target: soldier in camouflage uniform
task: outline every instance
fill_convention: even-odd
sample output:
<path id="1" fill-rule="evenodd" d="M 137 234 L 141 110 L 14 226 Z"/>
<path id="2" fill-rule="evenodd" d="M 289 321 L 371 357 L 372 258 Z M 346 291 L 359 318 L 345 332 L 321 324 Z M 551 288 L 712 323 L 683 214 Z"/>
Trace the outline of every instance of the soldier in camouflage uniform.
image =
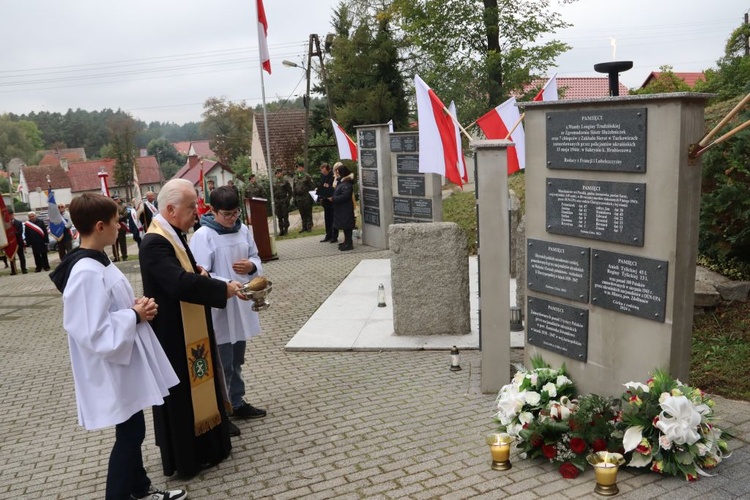
<path id="1" fill-rule="evenodd" d="M 289 225 L 289 206 L 293 194 L 292 187 L 289 182 L 285 179 L 281 169 L 275 170 L 275 177 L 273 193 L 276 215 L 278 220 L 280 237 L 287 234 Z"/>
<path id="2" fill-rule="evenodd" d="M 247 185 L 245 189 L 245 199 L 258 198 L 267 199 L 267 195 L 265 190 L 263 186 L 257 182 L 255 174 L 251 174 L 248 180 Z"/>
<path id="3" fill-rule="evenodd" d="M 315 190 L 315 186 L 311 177 L 305 170 L 304 165 L 299 164 L 293 182 L 293 186 L 295 202 L 301 218 L 302 226 L 300 233 L 312 231 L 313 223 L 312 211 L 313 201 L 309 192 Z"/>

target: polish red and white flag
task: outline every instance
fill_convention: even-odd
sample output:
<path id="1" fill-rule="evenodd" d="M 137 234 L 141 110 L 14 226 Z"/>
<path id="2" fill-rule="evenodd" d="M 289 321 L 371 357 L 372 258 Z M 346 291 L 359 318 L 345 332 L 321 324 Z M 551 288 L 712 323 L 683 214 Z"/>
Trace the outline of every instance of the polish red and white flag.
<path id="1" fill-rule="evenodd" d="M 462 179 L 458 166 L 458 151 L 456 127 L 454 120 L 443 103 L 432 90 L 419 76 L 415 76 L 415 85 L 419 131 L 419 173 L 434 173 L 442 175 L 452 183 L 462 186 Z"/>
<path id="2" fill-rule="evenodd" d="M 263 69 L 270 75 L 272 71 L 271 72 L 270 56 L 267 39 L 268 26 L 264 6 L 262 0 L 257 0 L 258 26 L 259 52 Z"/>
<path id="3" fill-rule="evenodd" d="M 488 139 L 508 139 L 514 141 L 514 146 L 507 147 L 507 170 L 509 175 L 525 168 L 525 135 L 519 110 L 516 104 L 515 97 L 512 97 L 478 119 L 476 123 Z"/>
<path id="4" fill-rule="evenodd" d="M 357 147 L 355 143 L 346 133 L 343 128 L 332 119 L 331 121 L 337 144 L 339 155 L 339 159 L 347 159 L 355 161 L 357 160 Z"/>
<path id="5" fill-rule="evenodd" d="M 466 165 L 465 158 L 462 148 L 462 144 L 461 133 L 458 127 L 455 127 L 456 143 L 457 147 L 458 165 L 458 170 L 460 175 L 463 182 L 468 182 L 468 173 Z M 457 122 L 457 114 L 456 107 L 454 101 L 451 101 L 449 108 L 449 112 L 453 117 L 455 122 Z"/>
<path id="6" fill-rule="evenodd" d="M 558 92 L 556 74 L 549 79 L 538 93 L 533 99 L 533 101 L 554 101 L 558 100 Z"/>

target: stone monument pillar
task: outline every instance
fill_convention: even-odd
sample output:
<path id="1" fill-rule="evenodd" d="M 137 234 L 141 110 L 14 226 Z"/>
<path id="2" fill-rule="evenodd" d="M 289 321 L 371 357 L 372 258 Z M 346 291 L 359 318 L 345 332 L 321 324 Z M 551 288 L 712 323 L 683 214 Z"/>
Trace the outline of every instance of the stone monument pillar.
<path id="1" fill-rule="evenodd" d="M 706 94 L 685 93 L 622 97 L 592 100 L 525 103 L 527 149 L 526 189 L 527 213 L 526 363 L 537 352 L 555 367 L 565 363 L 582 393 L 621 394 L 623 382 L 646 380 L 650 370 L 664 368 L 687 383 L 691 350 L 694 278 L 697 253 L 701 166 L 688 158 L 689 147 L 703 136 Z"/>
<path id="2" fill-rule="evenodd" d="M 506 148 L 513 142 L 496 140 L 471 141 L 471 147 L 475 152 L 476 192 L 477 202 L 479 283 L 479 329 L 481 356 L 481 392 L 486 393 L 495 393 L 510 380 L 510 317 L 509 236 L 507 158 Z"/>
<path id="3" fill-rule="evenodd" d="M 388 226 L 393 223 L 391 180 L 391 159 L 388 124 L 380 124 L 355 127 L 357 131 L 358 155 L 358 167 L 359 203 L 360 213 L 358 219 L 362 233 L 362 242 L 366 245 L 382 249 L 388 249 Z"/>
<path id="4" fill-rule="evenodd" d="M 396 335 L 463 335 L 471 332 L 470 317 L 468 253 L 465 236 L 457 224 L 452 223 L 393 224 L 390 228 L 389 233 L 391 256 L 391 280 L 394 330 Z"/>

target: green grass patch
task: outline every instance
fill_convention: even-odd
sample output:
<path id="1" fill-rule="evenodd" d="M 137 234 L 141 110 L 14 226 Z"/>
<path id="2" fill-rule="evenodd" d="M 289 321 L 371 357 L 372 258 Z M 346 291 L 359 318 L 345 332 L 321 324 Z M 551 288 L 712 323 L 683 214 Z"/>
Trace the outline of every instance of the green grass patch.
<path id="1" fill-rule="evenodd" d="M 750 302 L 738 302 L 718 307 L 715 311 L 694 318 L 691 364 L 691 385 L 698 387 L 707 392 L 734 399 L 750 401 L 750 372 L 748 368 L 748 359 L 750 359 Z"/>
<path id="2" fill-rule="evenodd" d="M 463 230 L 466 235 L 468 249 L 470 255 L 476 254 L 477 248 L 477 225 L 475 205 L 475 192 L 467 192 L 457 191 L 443 201 L 443 221 L 456 223 Z"/>

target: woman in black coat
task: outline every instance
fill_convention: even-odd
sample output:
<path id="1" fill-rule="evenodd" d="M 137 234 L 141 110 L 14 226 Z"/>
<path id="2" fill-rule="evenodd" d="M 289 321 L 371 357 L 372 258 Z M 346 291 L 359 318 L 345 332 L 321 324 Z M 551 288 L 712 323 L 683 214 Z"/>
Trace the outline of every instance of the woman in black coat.
<path id="1" fill-rule="evenodd" d="M 353 250 L 352 233 L 355 226 L 353 191 L 353 185 L 354 175 L 345 165 L 338 168 L 340 179 L 336 186 L 333 195 L 330 199 L 333 206 L 333 228 L 336 230 L 341 229 L 344 233 L 344 242 L 339 245 L 339 250 L 344 251 Z"/>

